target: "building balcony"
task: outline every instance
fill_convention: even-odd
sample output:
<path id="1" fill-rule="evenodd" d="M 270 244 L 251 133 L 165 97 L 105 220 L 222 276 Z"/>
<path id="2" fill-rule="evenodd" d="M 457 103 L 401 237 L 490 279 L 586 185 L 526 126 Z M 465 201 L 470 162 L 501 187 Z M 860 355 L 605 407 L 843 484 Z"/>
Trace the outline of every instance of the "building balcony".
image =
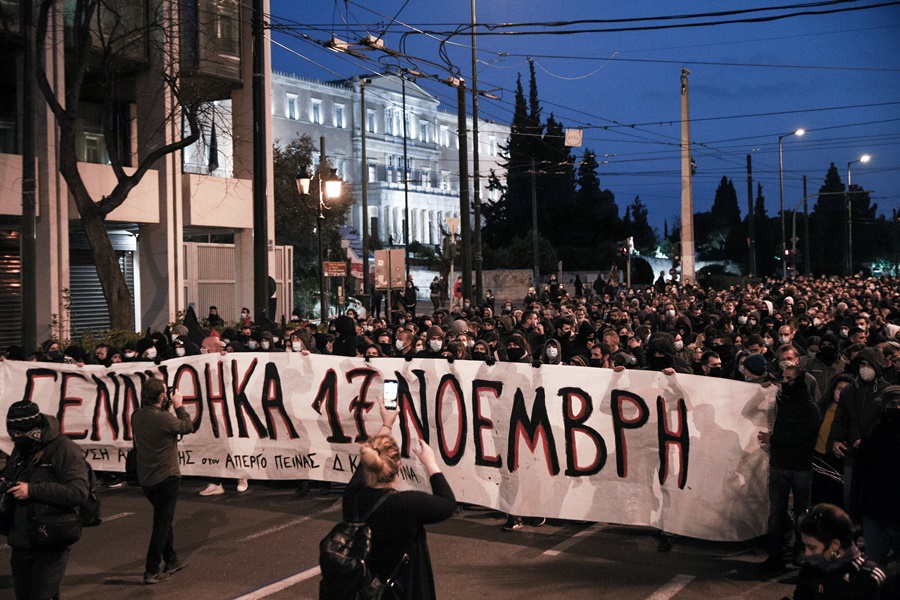
<path id="1" fill-rule="evenodd" d="M 182 177 L 184 207 L 186 226 L 246 229 L 253 227 L 253 209 L 252 180 L 239 179 L 189 173 L 184 173 Z"/>
<path id="2" fill-rule="evenodd" d="M 159 223 L 160 219 L 159 203 L 160 199 L 158 172 L 152 169 L 147 171 L 137 186 L 131 190 L 125 202 L 107 216 L 107 221 L 141 223 Z M 83 162 L 78 162 L 78 169 L 87 190 L 92 198 L 96 201 L 107 195 L 114 189 L 118 182 L 112 167 L 108 165 Z M 77 218 L 78 212 L 73 199 L 70 198 L 70 213 L 73 218 Z M 129 175 L 135 172 L 135 168 L 125 167 L 124 171 Z"/>

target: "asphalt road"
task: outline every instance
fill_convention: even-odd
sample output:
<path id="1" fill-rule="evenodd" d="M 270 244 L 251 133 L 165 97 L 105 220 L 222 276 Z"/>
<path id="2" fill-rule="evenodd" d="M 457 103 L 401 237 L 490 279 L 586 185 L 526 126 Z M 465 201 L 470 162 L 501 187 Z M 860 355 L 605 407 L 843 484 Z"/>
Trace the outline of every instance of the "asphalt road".
<path id="1" fill-rule="evenodd" d="M 230 481 L 223 496 L 198 497 L 206 481 L 186 478 L 183 482 L 175 523 L 176 549 L 189 566 L 166 582 L 150 586 L 142 584 L 144 557 L 150 533 L 150 506 L 137 487 L 101 490 L 105 522 L 99 527 L 85 530 L 81 541 L 72 550 L 62 592 L 64 599 L 187 598 L 191 600 L 224 599 L 317 599 L 317 544 L 340 517 L 340 495 L 313 492 L 306 498 L 295 498 L 291 486 L 252 482 L 248 492 L 239 495 Z M 679 538 L 670 553 L 657 553 L 653 531 L 645 528 L 553 521 L 540 528 L 527 527 L 515 532 L 501 532 L 504 516 L 493 510 L 468 508 L 443 523 L 427 529 L 439 598 L 449 599 L 509 599 L 614 598 L 618 600 L 779 599 L 791 593 L 795 569 L 775 581 L 758 581 L 754 566 L 765 557 L 757 543 L 726 544 Z M 13 598 L 8 547 L 0 547 L 0 598 Z"/>

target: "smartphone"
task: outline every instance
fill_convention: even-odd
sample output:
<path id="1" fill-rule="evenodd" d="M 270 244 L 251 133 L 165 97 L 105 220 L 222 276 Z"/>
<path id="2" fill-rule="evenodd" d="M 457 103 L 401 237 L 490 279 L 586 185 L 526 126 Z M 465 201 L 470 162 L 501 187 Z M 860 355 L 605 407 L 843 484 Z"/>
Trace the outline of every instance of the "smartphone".
<path id="1" fill-rule="evenodd" d="M 391 410 L 398 410 L 398 405 L 397 397 L 398 393 L 398 380 L 385 380 L 383 387 L 383 402 L 386 409 Z"/>
<path id="2" fill-rule="evenodd" d="M 163 401 L 162 406 L 163 410 L 168 410 L 172 404 L 172 398 L 175 391 L 175 387 L 169 386 L 171 387 L 167 387 L 166 399 Z"/>

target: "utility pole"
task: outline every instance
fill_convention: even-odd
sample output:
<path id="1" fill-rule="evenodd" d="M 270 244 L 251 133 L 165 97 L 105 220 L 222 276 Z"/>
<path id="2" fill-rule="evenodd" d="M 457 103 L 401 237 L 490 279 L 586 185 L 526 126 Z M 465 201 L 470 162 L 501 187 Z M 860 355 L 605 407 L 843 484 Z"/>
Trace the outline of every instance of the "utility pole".
<path id="1" fill-rule="evenodd" d="M 809 242 L 809 218 L 808 207 L 807 178 L 804 174 L 803 179 L 803 189 L 804 223 L 803 232 L 804 242 L 803 246 L 804 258 L 804 273 L 809 275 L 811 272 Z"/>
<path id="2" fill-rule="evenodd" d="M 369 264 L 368 255 L 370 243 L 369 236 L 367 187 L 368 179 L 368 167 L 366 151 L 366 145 L 367 113 L 365 95 L 365 87 L 372 81 L 369 79 L 360 79 L 361 121 L 361 160 L 362 164 L 361 175 L 361 206 L 362 250 L 362 277 L 363 281 L 361 295 L 364 300 L 364 304 L 368 307 L 367 303 L 369 286 Z"/>
<path id="3" fill-rule="evenodd" d="M 681 165 L 682 183 L 681 206 L 681 219 L 682 283 L 689 281 L 695 284 L 694 245 L 692 195 L 692 167 L 690 134 L 688 77 L 690 71 L 682 67 L 681 74 Z"/>
<path id="4" fill-rule="evenodd" d="M 404 196 L 404 225 L 403 229 L 406 273 L 407 281 L 410 275 L 409 236 L 410 229 L 409 216 L 409 206 L 408 187 L 409 179 L 408 170 L 407 135 L 408 137 L 407 124 L 406 87 L 406 79 L 401 71 L 400 75 L 402 86 L 402 104 L 403 116 L 402 121 L 403 143 L 403 159 L 404 163 L 403 168 Z"/>
<path id="5" fill-rule="evenodd" d="M 472 90 L 473 146 L 473 194 L 474 216 L 474 265 L 475 271 L 476 303 L 480 303 L 484 297 L 482 265 L 483 259 L 482 255 L 481 226 L 481 206 L 479 160 L 479 130 L 477 72 L 476 29 L 476 0 L 471 0 L 471 18 L 472 22 L 471 37 Z"/>
<path id="6" fill-rule="evenodd" d="M 265 101 L 265 40 L 263 0 L 253 0 L 252 30 L 253 34 L 253 70 L 252 93 L 253 133 L 253 180 L 252 184 L 253 208 L 253 260 L 254 306 L 257 324 L 261 322 L 266 314 L 269 296 L 268 271 L 268 255 L 266 155 L 268 146 L 266 135 L 266 111 L 270 110 Z"/>
<path id="7" fill-rule="evenodd" d="M 534 271 L 534 287 L 539 293 L 540 287 L 539 239 L 538 229 L 537 208 L 536 177 L 535 157 L 531 156 L 531 188 L 532 210 L 533 251 Z"/>
<path id="8" fill-rule="evenodd" d="M 22 219 L 20 227 L 21 267 L 21 344 L 27 355 L 35 349 L 37 333 L 36 320 L 36 300 L 37 292 L 35 198 L 35 134 L 33 88 L 35 77 L 35 43 L 33 27 L 33 0 L 22 0 L 21 5 L 22 13 L 20 17 L 24 41 L 23 55 L 22 118 L 22 161 L 23 165 L 22 182 Z"/>
<path id="9" fill-rule="evenodd" d="M 462 293 L 463 299 L 471 299 L 472 275 L 470 234 L 471 230 L 471 223 L 469 203 L 468 174 L 467 130 L 466 119 L 466 93 L 465 82 L 461 79 L 457 79 L 458 109 L 458 128 L 460 173 L 459 178 L 460 194 L 461 244 L 460 251 L 462 282 L 463 288 Z"/>
<path id="10" fill-rule="evenodd" d="M 756 254 L 755 221 L 752 170 L 752 159 L 751 154 L 747 154 L 747 158 L 746 162 L 747 168 L 748 209 L 748 231 L 749 251 L 748 270 L 750 277 L 755 276 L 756 272 Z"/>

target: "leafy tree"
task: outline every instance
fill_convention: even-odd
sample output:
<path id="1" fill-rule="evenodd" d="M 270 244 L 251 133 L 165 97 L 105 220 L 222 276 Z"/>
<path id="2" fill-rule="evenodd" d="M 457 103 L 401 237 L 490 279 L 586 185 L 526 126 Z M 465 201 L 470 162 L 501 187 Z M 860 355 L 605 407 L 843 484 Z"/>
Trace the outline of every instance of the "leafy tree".
<path id="1" fill-rule="evenodd" d="M 308 136 L 304 135 L 284 146 L 274 145 L 274 170 L 275 240 L 278 245 L 290 245 L 294 247 L 295 306 L 303 310 L 315 310 L 318 305 L 318 276 L 319 272 L 317 223 L 318 211 L 318 178 L 314 177 L 311 183 L 309 197 L 304 200 L 298 193 L 295 174 L 304 166 L 309 166 L 314 152 L 318 150 L 318 145 Z M 341 198 L 327 201 L 330 208 L 324 212 L 323 244 L 326 260 L 331 256 L 333 260 L 342 260 L 344 256 L 339 228 L 346 219 L 352 203 L 348 186 L 344 185 Z"/>
<path id="2" fill-rule="evenodd" d="M 167 26 L 162 4 L 152 2 L 143 14 L 146 21 L 128 18 L 133 9 L 126 1 L 84 0 L 62 3 L 57 0 L 39 0 L 35 31 L 37 42 L 36 83 L 59 129 L 59 168 L 80 216 L 80 222 L 89 243 L 113 329 L 134 331 L 134 315 L 132 298 L 105 225 L 107 215 L 123 204 L 148 171 L 167 155 L 189 146 L 200 138 L 199 114 L 203 104 L 182 82 L 178 69 L 170 69 L 174 58 L 167 52 L 172 46 L 170 38 L 177 30 Z M 170 92 L 176 103 L 164 118 L 167 122 L 163 128 L 178 131 L 189 130 L 188 134 L 168 142 L 149 144 L 139 152 L 133 165 L 129 138 L 122 134 L 123 103 L 116 91 L 132 86 L 139 71 L 145 80 L 155 82 L 160 95 Z M 100 198 L 92 198 L 78 168 L 77 142 L 80 132 L 82 112 L 88 95 L 102 99 L 104 137 L 110 165 L 117 181 L 115 186 Z M 55 44 L 46 44 L 50 23 L 65 3 L 65 93 L 62 99 L 57 94 L 58 82 L 51 82 L 45 69 L 47 48 L 56 48 Z M 128 58 L 135 53 L 149 56 L 149 63 L 140 66 Z"/>
<path id="3" fill-rule="evenodd" d="M 831 163 L 826 174 L 810 218 L 810 237 L 811 267 L 814 273 L 837 274 L 844 272 L 847 243 L 845 192 L 845 188 L 835 164 Z"/>
<path id="4" fill-rule="evenodd" d="M 626 216 L 624 220 L 624 228 L 627 234 L 631 235 L 634 239 L 634 246 L 643 254 L 650 255 L 655 251 L 657 244 L 657 236 L 650 224 L 648 218 L 648 210 L 641 200 L 639 196 L 636 196 L 632 204 L 626 207 Z"/>

